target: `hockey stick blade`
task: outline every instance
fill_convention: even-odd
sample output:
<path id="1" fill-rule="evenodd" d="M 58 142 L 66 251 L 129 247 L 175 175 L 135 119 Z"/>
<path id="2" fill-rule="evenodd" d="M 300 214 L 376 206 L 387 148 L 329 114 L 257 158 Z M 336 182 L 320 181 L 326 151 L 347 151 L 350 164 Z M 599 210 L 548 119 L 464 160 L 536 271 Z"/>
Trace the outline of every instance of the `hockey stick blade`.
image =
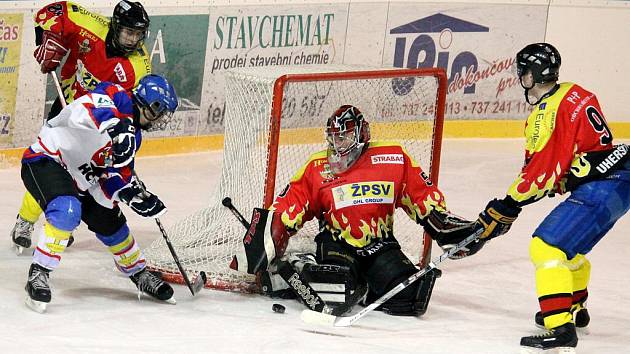
<path id="1" fill-rule="evenodd" d="M 207 280 L 206 272 L 202 271 L 198 274 L 192 285 L 192 291 L 193 295 L 194 295 L 200 292 L 204 287 Z"/>
<path id="2" fill-rule="evenodd" d="M 304 310 L 301 315 L 301 319 L 307 323 L 326 325 L 331 325 L 337 327 L 346 327 L 351 325 L 372 311 L 433 269 L 435 268 L 446 259 L 453 255 L 469 244 L 477 239 L 484 230 L 480 229 L 460 242 L 455 247 L 451 248 L 443 253 L 438 257 L 430 262 L 429 265 L 415 273 L 390 290 L 378 299 L 357 313 L 351 316 L 335 316 L 316 312 L 309 310 Z"/>
<path id="3" fill-rule="evenodd" d="M 302 311 L 301 316 L 300 316 L 303 322 L 312 324 L 328 326 L 336 326 L 336 321 L 343 318 L 328 314 L 326 314 L 308 309 Z"/>

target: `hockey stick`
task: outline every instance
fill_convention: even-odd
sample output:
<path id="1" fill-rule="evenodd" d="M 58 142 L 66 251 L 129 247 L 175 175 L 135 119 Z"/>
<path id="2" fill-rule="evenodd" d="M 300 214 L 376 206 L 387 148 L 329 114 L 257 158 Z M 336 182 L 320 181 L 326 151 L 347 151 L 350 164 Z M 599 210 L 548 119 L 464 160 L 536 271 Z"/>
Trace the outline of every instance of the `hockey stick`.
<path id="1" fill-rule="evenodd" d="M 319 312 L 308 310 L 303 310 L 301 317 L 304 322 L 308 323 L 326 325 L 330 325 L 338 327 L 346 327 L 350 326 L 354 323 L 403 290 L 411 284 L 436 267 L 446 259 L 453 255 L 472 242 L 476 240 L 483 231 L 482 228 L 460 242 L 454 247 L 443 253 L 438 257 L 430 262 L 426 267 L 415 273 L 382 296 L 371 304 L 352 316 L 335 316 Z"/>
<path id="2" fill-rule="evenodd" d="M 64 97 L 59 80 L 56 71 L 55 72 L 54 70 L 50 72 L 54 82 L 62 108 L 65 108 L 67 104 Z"/>
<path id="3" fill-rule="evenodd" d="M 197 294 L 204 286 L 207 280 L 206 272 L 201 271 L 193 283 L 191 283 L 187 274 L 184 269 L 168 236 L 159 218 L 155 218 L 156 223 L 169 250 L 185 283 L 193 296 Z M 138 180 L 138 183 L 143 193 L 147 193 L 146 189 L 144 185 L 140 180 L 134 169 L 131 174 Z"/>
<path id="4" fill-rule="evenodd" d="M 238 220 L 245 228 L 245 229 L 249 229 L 250 225 L 242 215 L 235 207 L 232 203 L 231 198 L 229 197 L 225 197 L 222 201 L 222 205 L 228 208 Z"/>

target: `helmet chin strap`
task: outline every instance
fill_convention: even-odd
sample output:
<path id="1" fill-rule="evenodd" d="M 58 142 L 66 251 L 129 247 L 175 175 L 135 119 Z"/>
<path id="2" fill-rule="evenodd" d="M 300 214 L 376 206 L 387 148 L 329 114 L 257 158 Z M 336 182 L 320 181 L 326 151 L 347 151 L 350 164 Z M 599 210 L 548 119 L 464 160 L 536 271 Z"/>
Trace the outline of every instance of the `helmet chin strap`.
<path id="1" fill-rule="evenodd" d="M 530 102 L 529 96 L 529 91 L 534 87 L 535 83 L 530 87 L 525 87 L 525 86 L 522 81 L 522 76 L 519 80 L 521 85 L 524 90 L 524 94 L 525 98 L 526 101 L 529 105 L 534 106 L 538 105 L 541 101 L 555 93 L 559 88 L 560 86 L 559 84 L 555 84 L 549 91 L 544 94 L 540 96 L 536 102 Z"/>

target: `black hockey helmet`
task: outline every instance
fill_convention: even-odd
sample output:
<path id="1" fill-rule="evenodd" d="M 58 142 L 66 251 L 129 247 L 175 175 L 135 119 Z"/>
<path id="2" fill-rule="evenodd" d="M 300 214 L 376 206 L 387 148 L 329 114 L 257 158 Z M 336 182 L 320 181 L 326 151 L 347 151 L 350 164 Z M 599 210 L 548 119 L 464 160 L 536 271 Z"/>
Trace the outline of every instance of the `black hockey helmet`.
<path id="1" fill-rule="evenodd" d="M 134 2 L 122 0 L 115 6 L 110 25 L 112 44 L 114 48 L 128 55 L 141 48 L 146 37 L 150 23 L 149 16 L 140 2 Z M 135 37 L 131 40 L 126 40 L 127 31 L 135 32 Z"/>
<path id="2" fill-rule="evenodd" d="M 520 79 L 531 69 L 534 83 L 540 83 L 540 84 L 557 81 L 559 76 L 559 71 L 561 63 L 561 58 L 560 54 L 556 48 L 550 44 L 546 43 L 536 43 L 528 45 L 518 52 L 516 56 L 517 74 Z"/>
<path id="3" fill-rule="evenodd" d="M 369 123 L 364 118 L 359 109 L 351 105 L 342 105 L 328 118 L 326 129 L 326 138 L 328 145 L 328 159 L 333 173 L 341 173 L 348 169 L 358 158 L 369 141 L 370 137 Z"/>

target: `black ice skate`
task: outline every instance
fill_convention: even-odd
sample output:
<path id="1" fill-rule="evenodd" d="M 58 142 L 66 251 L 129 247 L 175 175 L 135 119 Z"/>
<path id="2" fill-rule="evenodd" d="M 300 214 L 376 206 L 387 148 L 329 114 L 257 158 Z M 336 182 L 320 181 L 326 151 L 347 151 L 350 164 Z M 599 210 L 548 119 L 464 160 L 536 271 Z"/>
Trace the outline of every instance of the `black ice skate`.
<path id="1" fill-rule="evenodd" d="M 48 283 L 50 270 L 47 269 L 37 264 L 33 263 L 29 270 L 29 277 L 25 289 L 28 294 L 26 301 L 26 305 L 33 310 L 39 313 L 45 313 L 47 304 L 51 301 L 51 291 Z"/>
<path id="2" fill-rule="evenodd" d="M 31 240 L 34 227 L 34 224 L 24 219 L 18 215 L 16 221 L 15 225 L 11 232 L 11 237 L 15 245 L 15 252 L 19 255 L 23 253 L 24 249 L 31 247 Z"/>
<path id="3" fill-rule="evenodd" d="M 587 331 L 587 327 L 590 322 L 590 316 L 586 308 L 583 307 L 578 310 L 572 312 L 572 313 L 576 328 L 583 333 Z M 545 329 L 542 313 L 539 310 L 535 315 L 535 322 L 536 326 L 542 329 Z"/>
<path id="4" fill-rule="evenodd" d="M 177 304 L 173 296 L 173 290 L 171 286 L 150 272 L 146 268 L 129 277 L 141 293 L 144 293 L 158 300 L 164 301 L 170 304 Z M 140 299 L 140 294 L 138 296 Z"/>
<path id="5" fill-rule="evenodd" d="M 578 340 L 574 323 L 566 323 L 566 324 L 556 327 L 543 334 L 525 337 L 522 337 L 520 342 L 522 354 L 546 353 L 563 354 L 574 354 Z"/>

